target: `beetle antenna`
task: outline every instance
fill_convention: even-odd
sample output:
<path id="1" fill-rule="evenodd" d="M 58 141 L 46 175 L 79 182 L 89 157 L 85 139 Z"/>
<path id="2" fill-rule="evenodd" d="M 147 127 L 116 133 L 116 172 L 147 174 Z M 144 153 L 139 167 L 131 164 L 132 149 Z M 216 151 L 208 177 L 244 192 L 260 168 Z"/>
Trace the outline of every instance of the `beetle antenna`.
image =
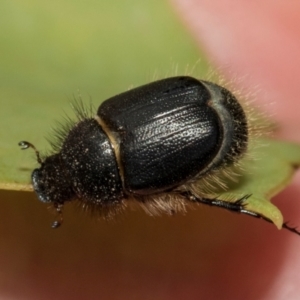
<path id="1" fill-rule="evenodd" d="M 63 211 L 62 213 L 63 204 L 54 203 L 54 207 L 56 214 L 56 218 L 58 219 L 54 221 L 51 226 L 54 230 L 55 229 L 61 226 L 63 222 Z"/>
<path id="2" fill-rule="evenodd" d="M 228 202 L 223 200 L 215 199 L 200 198 L 196 196 L 189 192 L 181 192 L 180 194 L 190 201 L 193 202 L 204 204 L 212 206 L 216 206 L 231 211 L 248 215 L 253 217 L 262 219 L 270 223 L 274 224 L 274 222 L 270 219 L 262 215 L 252 211 L 250 211 L 246 209 L 245 208 L 246 203 L 244 202 L 252 195 L 246 195 L 234 202 Z M 287 222 L 283 223 L 282 228 L 289 230 L 289 231 L 298 234 L 296 235 L 300 235 L 300 231 L 296 227 L 292 227 L 287 224 Z"/>
<path id="3" fill-rule="evenodd" d="M 43 163 L 41 159 L 39 151 L 38 151 L 34 145 L 26 141 L 22 141 L 17 144 L 22 148 L 20 149 L 24 150 L 30 148 L 32 148 L 35 152 L 37 158 L 37 162 L 42 165 Z"/>

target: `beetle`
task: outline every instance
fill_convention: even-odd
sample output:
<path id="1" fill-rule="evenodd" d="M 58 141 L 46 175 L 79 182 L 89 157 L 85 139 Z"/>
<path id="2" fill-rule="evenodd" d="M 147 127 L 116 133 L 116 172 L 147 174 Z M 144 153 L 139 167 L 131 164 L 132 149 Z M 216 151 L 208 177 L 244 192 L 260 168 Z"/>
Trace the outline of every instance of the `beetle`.
<path id="1" fill-rule="evenodd" d="M 56 152 L 42 160 L 39 153 L 31 143 L 24 141 L 20 142 L 21 149 L 34 148 L 40 167 L 32 172 L 32 185 L 40 201 L 53 204 L 59 217 L 53 224 L 53 228 L 59 227 L 63 221 L 62 210 L 65 203 L 77 200 L 85 207 L 91 208 L 105 217 L 109 217 L 124 209 L 128 200 L 133 200 L 140 204 L 149 214 L 156 214 L 162 212 L 170 214 L 183 209 L 187 203 L 201 203 L 222 208 L 260 218 L 272 223 L 269 219 L 245 208 L 245 201 L 249 194 L 233 202 L 207 198 L 202 190 L 205 178 L 212 176 L 218 180 L 218 172 L 224 172 L 238 163 L 247 151 L 249 136 L 249 125 L 243 108 L 234 95 L 227 89 L 214 83 L 185 76 L 177 76 L 156 81 L 133 89 L 110 98 L 103 102 L 98 109 L 96 116 L 89 116 L 79 105 L 76 109 L 78 120 L 59 133 L 59 143 L 55 146 Z M 283 227 L 299 234 L 297 230 L 284 223 Z"/>

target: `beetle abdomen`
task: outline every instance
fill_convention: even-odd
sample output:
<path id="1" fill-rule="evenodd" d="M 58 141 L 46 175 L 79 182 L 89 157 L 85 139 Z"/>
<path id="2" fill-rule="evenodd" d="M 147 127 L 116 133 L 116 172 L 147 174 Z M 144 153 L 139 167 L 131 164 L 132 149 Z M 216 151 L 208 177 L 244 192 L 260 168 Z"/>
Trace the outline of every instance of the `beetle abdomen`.
<path id="1" fill-rule="evenodd" d="M 230 149 L 231 145 L 224 145 L 224 127 L 218 111 L 212 101 L 212 92 L 206 84 L 193 78 L 187 77 L 175 77 L 158 81 L 126 92 L 106 100 L 99 108 L 97 113 L 107 129 L 115 138 L 119 147 L 118 151 L 119 161 L 122 165 L 124 186 L 127 192 L 147 195 L 171 189 L 187 181 L 202 172 L 206 172 L 207 167 L 212 164 L 222 148 Z M 234 130 L 233 124 L 229 130 Z M 231 138 L 235 137 L 233 132 Z"/>

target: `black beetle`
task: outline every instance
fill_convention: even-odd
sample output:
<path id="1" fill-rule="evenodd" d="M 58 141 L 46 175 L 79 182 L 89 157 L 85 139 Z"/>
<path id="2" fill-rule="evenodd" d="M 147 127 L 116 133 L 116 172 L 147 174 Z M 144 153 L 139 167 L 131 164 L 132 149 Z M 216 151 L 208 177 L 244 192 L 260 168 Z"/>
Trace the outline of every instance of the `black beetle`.
<path id="1" fill-rule="evenodd" d="M 22 149 L 30 147 L 35 149 L 41 168 L 33 170 L 32 177 L 33 188 L 42 202 L 53 204 L 60 218 L 52 224 L 55 229 L 62 223 L 62 208 L 65 202 L 76 200 L 108 217 L 123 209 L 129 200 L 135 200 L 151 214 L 162 212 L 171 214 L 183 208 L 187 202 L 196 202 L 216 206 L 271 221 L 265 217 L 245 209 L 244 200 L 250 196 L 248 195 L 234 202 L 228 202 L 216 199 L 207 199 L 201 192 L 201 185 L 197 186 L 202 179 L 218 170 L 223 170 L 235 164 L 247 150 L 248 140 L 248 126 L 245 112 L 233 94 L 225 88 L 211 82 L 196 79 L 191 77 L 182 76 L 164 79 L 141 86 L 108 99 L 101 104 L 95 117 L 88 116 L 77 108 L 78 121 L 61 134 L 61 142 L 56 153 L 42 160 L 34 146 L 24 141 L 19 143 Z M 284 224 L 285 229 L 296 231 Z"/>

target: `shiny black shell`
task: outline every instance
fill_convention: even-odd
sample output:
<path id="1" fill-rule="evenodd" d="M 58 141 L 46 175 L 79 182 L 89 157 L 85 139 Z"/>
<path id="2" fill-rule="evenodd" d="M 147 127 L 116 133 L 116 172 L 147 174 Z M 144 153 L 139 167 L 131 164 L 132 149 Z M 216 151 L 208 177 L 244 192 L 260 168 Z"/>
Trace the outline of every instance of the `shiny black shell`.
<path id="1" fill-rule="evenodd" d="M 189 77 L 177 77 L 161 80 L 126 92 L 106 100 L 99 108 L 97 114 L 115 136 L 119 145 L 120 159 L 124 172 L 124 182 L 126 191 L 145 195 L 171 189 L 194 177 L 213 161 L 221 146 L 225 131 L 218 113 L 211 104 L 212 94 L 211 89 L 221 87 L 204 85 L 205 83 Z"/>
<path id="2" fill-rule="evenodd" d="M 66 134 L 59 152 L 45 159 L 40 168 L 34 171 L 32 177 L 34 188 L 41 201 L 61 203 L 75 199 L 81 199 L 101 205 L 117 202 L 131 195 L 150 195 L 170 191 L 187 182 L 205 175 L 221 166 L 230 164 L 244 153 L 247 147 L 248 135 L 247 121 L 244 111 L 232 93 L 222 87 L 207 81 L 200 81 L 191 77 L 182 76 L 164 79 L 133 89 L 104 101 L 100 106 L 95 118 L 82 119 Z M 55 156 L 55 167 L 47 165 L 52 164 Z"/>

